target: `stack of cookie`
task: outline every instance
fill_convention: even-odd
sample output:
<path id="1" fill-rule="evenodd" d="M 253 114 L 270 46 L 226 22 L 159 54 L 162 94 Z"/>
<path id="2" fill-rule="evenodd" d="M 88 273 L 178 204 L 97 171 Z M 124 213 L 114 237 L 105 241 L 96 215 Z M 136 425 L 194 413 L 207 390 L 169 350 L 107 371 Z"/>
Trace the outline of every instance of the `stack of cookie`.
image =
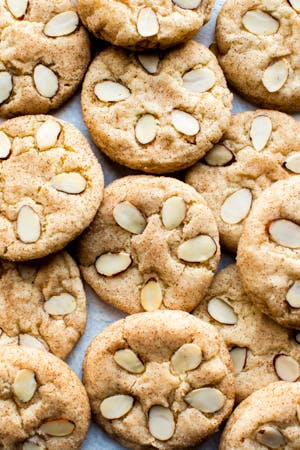
<path id="1" fill-rule="evenodd" d="M 241 403 L 230 417 L 221 439 L 220 450 L 300 449 L 300 124 L 286 113 L 300 112 L 300 2 L 296 0 L 226 0 L 217 20 L 215 53 L 192 39 L 211 16 L 214 0 L 175 0 L 147 1 L 77 0 L 77 10 L 70 0 L 0 0 L 0 116 L 9 119 L 0 125 L 0 270 L 0 399 L 2 404 L 0 446 L 7 450 L 79 449 L 89 428 L 91 408 L 96 423 L 128 449 L 191 449 L 213 434 L 231 414 L 235 403 Z M 83 365 L 83 385 L 64 361 L 86 329 L 86 297 L 80 274 L 101 299 L 129 315 L 107 327 L 90 342 Z M 95 145 L 112 160 L 131 169 L 148 173 L 122 177 L 104 188 L 102 168 L 84 136 L 72 125 L 46 113 L 65 104 L 83 80 L 81 100 L 83 118 Z M 226 81 L 244 97 L 263 109 L 231 115 L 233 96 Z M 91 57 L 88 31 L 110 43 L 87 68 Z M 221 248 L 237 255 L 237 264 L 230 264 L 215 276 L 221 257 Z M 184 177 L 155 176 L 188 168 Z M 77 238 L 76 244 L 70 248 L 80 267 L 64 248 Z M 104 443 L 95 440 L 90 448 L 107 449 Z"/>

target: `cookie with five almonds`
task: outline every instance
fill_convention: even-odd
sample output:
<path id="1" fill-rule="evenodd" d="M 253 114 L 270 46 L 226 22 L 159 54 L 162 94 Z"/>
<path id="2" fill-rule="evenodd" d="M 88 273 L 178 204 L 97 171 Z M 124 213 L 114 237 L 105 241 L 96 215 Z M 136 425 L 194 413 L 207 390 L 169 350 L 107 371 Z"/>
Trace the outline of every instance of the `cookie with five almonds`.
<path id="1" fill-rule="evenodd" d="M 220 256 L 217 227 L 212 213 L 200 195 L 189 185 L 172 178 L 141 175 L 125 177 L 115 181 L 106 187 L 103 202 L 93 222 L 79 239 L 77 253 L 83 277 L 92 287 L 102 300 L 128 313 L 133 313 L 161 309 L 178 309 L 190 311 L 199 304 L 211 282 L 218 265 Z"/>

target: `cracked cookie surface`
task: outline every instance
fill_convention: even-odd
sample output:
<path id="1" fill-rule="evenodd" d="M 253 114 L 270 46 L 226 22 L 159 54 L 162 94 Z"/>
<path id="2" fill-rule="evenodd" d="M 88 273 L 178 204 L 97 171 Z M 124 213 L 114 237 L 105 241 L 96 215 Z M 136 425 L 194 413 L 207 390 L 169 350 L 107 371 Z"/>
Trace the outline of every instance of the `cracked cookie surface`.
<path id="1" fill-rule="evenodd" d="M 171 178 L 141 175 L 126 177 L 115 181 L 105 189 L 104 199 L 94 221 L 79 239 L 77 253 L 82 274 L 101 299 L 128 313 L 140 312 L 144 310 L 151 311 L 158 309 L 179 309 L 190 311 L 198 305 L 211 282 L 214 273 L 217 268 L 220 256 L 217 227 L 213 215 L 200 195 L 187 184 Z"/>
<path id="2" fill-rule="evenodd" d="M 193 313 L 197 317 L 216 326 L 224 339 L 233 361 L 235 377 L 236 400 L 240 402 L 255 391 L 264 387 L 269 384 L 280 380 L 291 381 L 298 381 L 300 376 L 300 345 L 297 341 L 300 337 L 292 330 L 285 329 L 259 311 L 244 292 L 236 266 L 232 264 L 217 274 L 205 298 Z"/>
<path id="3" fill-rule="evenodd" d="M 97 37 L 118 46 L 134 49 L 148 49 L 157 47 L 164 48 L 178 44 L 194 37 L 202 26 L 209 20 L 214 0 L 161 0 L 157 1 L 149 0 L 130 0 L 126 1 L 114 0 L 79 0 L 77 3 L 80 16 L 86 27 Z"/>
<path id="4" fill-rule="evenodd" d="M 16 345 L 35 347 L 49 351 L 62 359 L 66 358 L 84 331 L 86 320 L 86 298 L 78 268 L 72 258 L 66 252 L 62 252 L 44 259 L 26 263 L 14 263 L 2 261 L 0 265 L 0 346 Z"/>
<path id="5" fill-rule="evenodd" d="M 222 136 L 230 120 L 232 96 L 226 85 L 226 81 L 214 55 L 205 47 L 193 40 L 182 46 L 160 54 L 135 54 L 124 50 L 111 47 L 101 52 L 91 64 L 84 81 L 82 93 L 82 108 L 84 120 L 96 145 L 113 160 L 128 167 L 151 173 L 162 173 L 174 171 L 190 166 L 205 154 Z"/>
<path id="6" fill-rule="evenodd" d="M 153 313 L 135 314 L 113 324 L 100 333 L 91 344 L 86 355 L 84 365 L 84 382 L 97 423 L 127 447 L 138 450 L 143 448 L 172 449 L 191 448 L 216 431 L 223 420 L 230 414 L 234 400 L 233 376 L 230 358 L 223 340 L 212 326 L 182 311 L 158 311 Z"/>
<path id="7" fill-rule="evenodd" d="M 185 181 L 193 186 L 204 198 L 214 213 L 219 228 L 221 244 L 231 251 L 236 251 L 245 221 L 253 207 L 253 203 L 267 187 L 279 180 L 300 173 L 300 126 L 298 121 L 288 115 L 276 111 L 262 110 L 257 110 L 237 114 L 232 116 L 230 124 L 221 141 L 208 152 L 204 158 L 187 172 Z"/>
<path id="8" fill-rule="evenodd" d="M 251 301 L 255 304 L 266 314 L 285 327 L 300 329 L 300 213 L 300 175 L 286 180 L 278 181 L 264 191 L 257 200 L 247 220 L 240 240 L 238 249 L 237 262 L 243 286 Z"/>
<path id="9" fill-rule="evenodd" d="M 40 258 L 61 249 L 82 232 L 92 220 L 100 204 L 103 193 L 103 177 L 101 167 L 83 135 L 72 125 L 50 116 L 22 116 L 5 122 L 0 127 L 1 152 L 0 157 L 0 204 L 0 258 L 18 261 Z"/>
<path id="10" fill-rule="evenodd" d="M 3 449 L 10 450 L 25 450 L 29 449 L 42 450 L 61 450 L 65 449 L 78 450 L 88 430 L 90 418 L 90 410 L 87 396 L 83 386 L 78 378 L 66 364 L 54 356 L 36 349 L 20 348 L 16 346 L 5 347 L 0 347 L 0 400 L 2 413 L 0 419 L 1 432 L 0 444 Z"/>
<path id="11" fill-rule="evenodd" d="M 16 115 L 45 113 L 60 106 L 74 93 L 82 79 L 87 68 L 90 58 L 90 46 L 87 32 L 80 23 L 71 0 L 49 0 L 21 0 L 16 2 L 0 0 L 0 115 L 4 117 L 11 117 Z"/>
<path id="12" fill-rule="evenodd" d="M 300 13 L 299 2 L 283 0 L 242 0 L 238 2 L 234 0 L 227 0 L 223 6 L 217 20 L 216 37 L 219 53 L 219 60 L 228 81 L 241 95 L 251 102 L 263 107 L 276 109 L 289 112 L 300 112 L 299 60 L 300 56 L 299 42 L 300 26 Z"/>

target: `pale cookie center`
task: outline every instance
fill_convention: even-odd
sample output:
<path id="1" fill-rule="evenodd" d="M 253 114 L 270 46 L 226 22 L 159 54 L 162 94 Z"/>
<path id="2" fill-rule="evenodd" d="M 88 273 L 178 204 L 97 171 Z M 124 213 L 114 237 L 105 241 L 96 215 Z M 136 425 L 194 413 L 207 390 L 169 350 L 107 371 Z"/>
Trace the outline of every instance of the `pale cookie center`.
<path id="1" fill-rule="evenodd" d="M 18 371 L 13 384 L 13 390 L 17 398 L 22 402 L 27 402 L 31 400 L 34 395 L 37 388 L 36 378 L 35 377 L 35 373 L 31 370 L 23 369 Z"/>
<path id="2" fill-rule="evenodd" d="M 146 7 L 141 10 L 138 16 L 137 23 L 137 29 L 139 34 L 143 37 L 151 37 L 157 35 L 157 34 L 159 30 L 159 23 L 156 14 L 153 10 L 152 8 Z"/>
<path id="3" fill-rule="evenodd" d="M 215 82 L 215 76 L 214 72 L 210 69 L 206 68 L 199 69 L 195 69 L 188 72 L 183 76 L 183 84 L 184 88 L 192 92 L 201 93 L 205 92 L 209 90 L 214 86 Z"/>
<path id="4" fill-rule="evenodd" d="M 71 435 L 75 428 L 75 424 L 72 422 L 66 419 L 56 419 L 58 420 L 53 420 L 44 422 L 41 426 L 39 431 L 50 436 L 61 437 Z"/>
<path id="5" fill-rule="evenodd" d="M 151 312 L 157 310 L 161 307 L 163 299 L 163 295 L 161 287 L 159 282 L 155 279 L 151 279 L 147 281 L 147 282 L 144 286 L 141 291 L 141 304 L 144 310 L 148 312 Z"/>
<path id="6" fill-rule="evenodd" d="M 184 220 L 186 216 L 186 204 L 183 198 L 176 196 L 171 197 L 164 202 L 162 208 L 161 213 L 163 225 L 169 230 L 176 228 L 181 225 Z"/>
<path id="7" fill-rule="evenodd" d="M 0 159 L 7 159 L 9 156 L 11 152 L 11 142 L 7 135 L 4 132 L 0 131 Z"/>
<path id="8" fill-rule="evenodd" d="M 111 277 L 120 273 L 124 272 L 131 264 L 131 258 L 129 254 L 124 252 L 118 253 L 107 253 L 100 256 L 96 261 L 95 265 L 96 269 L 99 274 L 107 277 Z"/>
<path id="9" fill-rule="evenodd" d="M 269 14 L 260 10 L 251 10 L 246 13 L 242 18 L 242 22 L 245 28 L 250 32 L 257 35 L 270 35 L 274 34 L 278 31 L 279 27 L 279 22 Z"/>
<path id="10" fill-rule="evenodd" d="M 19 19 L 23 18 L 27 10 L 28 4 L 28 0 L 6 0 L 6 3 L 8 8 L 11 13 L 15 18 Z"/>
<path id="11" fill-rule="evenodd" d="M 146 226 L 146 221 L 144 217 L 140 211 L 133 205 L 129 202 L 124 202 L 120 203 L 114 208 L 113 213 L 114 218 L 116 222 L 120 227 L 129 232 L 135 234 L 141 234 L 144 230 Z"/>
<path id="12" fill-rule="evenodd" d="M 161 441 L 166 441 L 170 439 L 173 435 L 175 431 L 175 423 L 172 411 L 168 408 L 159 405 L 155 405 L 150 409 L 149 414 L 148 420 L 149 430 L 153 437 Z"/>
<path id="13" fill-rule="evenodd" d="M 250 138 L 252 142 L 254 148 L 258 151 L 263 150 L 267 144 L 271 136 L 272 132 L 272 123 L 270 118 L 264 115 L 260 115 L 255 118 L 252 123 L 250 133 Z"/>
<path id="14" fill-rule="evenodd" d="M 259 428 L 256 434 L 256 439 L 259 443 L 264 445 L 272 449 L 277 449 L 283 446 L 286 444 L 285 440 L 283 436 L 279 430 L 273 426 L 263 425 L 263 426 Z"/>
<path id="15" fill-rule="evenodd" d="M 248 349 L 247 348 L 239 347 L 234 347 L 230 352 L 230 354 L 234 369 L 234 374 L 236 375 L 242 372 L 246 365 Z"/>
<path id="16" fill-rule="evenodd" d="M 44 30 L 44 34 L 50 37 L 56 37 L 65 36 L 70 34 L 74 32 L 77 28 L 79 24 L 79 19 L 77 14 L 73 11 L 66 11 L 55 16 L 45 25 Z"/>
<path id="17" fill-rule="evenodd" d="M 220 214 L 223 222 L 230 224 L 237 224 L 244 220 L 248 215 L 250 211 L 252 204 L 252 194 L 250 190 L 246 188 L 242 188 L 229 196 L 224 202 L 221 208 Z"/>
<path id="18" fill-rule="evenodd" d="M 1 71 L 3 72 L 0 72 L 0 105 L 4 102 L 10 97 L 13 87 L 12 77 L 9 72 L 5 71 Z"/>
<path id="19" fill-rule="evenodd" d="M 44 65 L 40 64 L 34 68 L 33 78 L 36 88 L 40 95 L 47 98 L 51 98 L 55 96 L 58 90 L 59 86 L 58 78 L 54 72 L 50 69 Z"/>
<path id="20" fill-rule="evenodd" d="M 130 373 L 139 374 L 143 372 L 144 372 L 145 368 L 143 364 L 135 353 L 130 349 L 124 349 L 117 351 L 114 355 L 114 359 L 119 366 L 124 369 Z"/>
<path id="21" fill-rule="evenodd" d="M 289 69 L 286 60 L 280 60 L 271 64 L 265 71 L 262 78 L 262 82 L 265 88 L 271 93 L 277 92 L 281 89 L 287 80 L 289 73 Z"/>
<path id="22" fill-rule="evenodd" d="M 222 300 L 218 298 L 214 298 L 209 301 L 209 302 L 207 307 L 209 315 L 214 319 L 220 323 L 228 325 L 234 325 L 238 322 L 238 317 L 234 310 L 229 304 Z"/>
<path id="23" fill-rule="evenodd" d="M 221 391 L 217 389 L 213 388 L 199 388 L 201 389 L 196 389 L 192 391 L 185 396 L 185 400 L 189 405 L 198 410 L 204 413 L 214 413 L 220 410 L 223 406 L 225 402 L 225 398 Z"/>
<path id="24" fill-rule="evenodd" d="M 300 248 L 300 226 L 292 221 L 284 219 L 278 219 L 271 222 L 268 226 L 269 235 L 273 241 L 280 245 L 288 248 L 295 249 Z"/>
<path id="25" fill-rule="evenodd" d="M 179 373 L 184 373 L 195 369 L 201 364 L 202 360 L 202 351 L 197 345 L 193 344 L 184 344 L 175 352 L 171 359 L 171 366 L 174 372 Z"/>
<path id="26" fill-rule="evenodd" d="M 217 144 L 205 155 L 204 159 L 206 163 L 210 166 L 216 167 L 220 166 L 224 166 L 228 165 L 235 160 L 235 158 L 234 153 L 230 150 L 223 144 Z"/>
<path id="27" fill-rule="evenodd" d="M 102 415 L 107 419 L 111 420 L 120 418 L 127 414 L 133 407 L 134 399 L 132 396 L 126 395 L 113 395 L 115 396 L 108 397 L 101 402 L 100 409 Z"/>
<path id="28" fill-rule="evenodd" d="M 211 237 L 207 235 L 200 235 L 196 237 L 188 240 L 180 245 L 177 252 L 178 258 L 187 262 L 204 262 L 208 260 L 216 254 L 217 248 L 215 241 Z"/>
<path id="29" fill-rule="evenodd" d="M 95 85 L 94 91 L 96 96 L 100 101 L 105 102 L 117 102 L 125 100 L 131 95 L 130 90 L 125 86 L 117 82 L 107 80 L 107 81 L 100 82 Z"/>

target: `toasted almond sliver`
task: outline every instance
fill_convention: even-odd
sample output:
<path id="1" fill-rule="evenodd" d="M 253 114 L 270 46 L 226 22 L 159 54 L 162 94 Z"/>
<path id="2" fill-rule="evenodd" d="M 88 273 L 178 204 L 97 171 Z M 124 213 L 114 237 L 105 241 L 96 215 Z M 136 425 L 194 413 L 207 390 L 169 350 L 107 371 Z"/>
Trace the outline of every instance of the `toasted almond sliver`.
<path id="1" fill-rule="evenodd" d="M 288 0 L 292 7 L 298 12 L 300 12 L 300 0 Z"/>
<path id="2" fill-rule="evenodd" d="M 256 434 L 256 440 L 261 444 L 262 444 L 267 447 L 273 449 L 278 449 L 285 445 L 286 444 L 285 440 L 283 436 L 279 430 L 273 426 L 263 425 L 263 426 L 259 428 Z"/>
<path id="3" fill-rule="evenodd" d="M 71 314 L 76 308 L 76 301 L 73 295 L 72 295 L 68 293 L 61 293 L 63 294 L 53 296 L 46 301 L 44 305 L 44 308 L 47 313 L 51 315 L 64 315 Z"/>
<path id="4" fill-rule="evenodd" d="M 239 223 L 247 217 L 250 211 L 252 204 L 252 194 L 250 190 L 246 188 L 242 188 L 229 196 L 224 202 L 221 208 L 220 214 L 223 222 L 230 224 L 235 224 Z"/>
<path id="5" fill-rule="evenodd" d="M 145 368 L 143 364 L 135 353 L 130 349 L 121 349 L 123 350 L 118 350 L 114 355 L 114 359 L 119 366 L 131 373 L 139 374 L 143 372 L 144 372 Z"/>
<path id="6" fill-rule="evenodd" d="M 0 105 L 4 102 L 10 97 L 13 87 L 12 77 L 9 72 L 4 71 L 0 71 Z"/>
<path id="7" fill-rule="evenodd" d="M 287 80 L 289 72 L 287 63 L 283 60 L 280 60 L 271 64 L 265 71 L 262 78 L 262 82 L 264 86 L 269 92 L 273 93 L 279 91 L 283 86 Z"/>
<path id="8" fill-rule="evenodd" d="M 151 312 L 159 309 L 162 303 L 163 297 L 162 291 L 159 283 L 154 279 L 150 279 L 141 290 L 141 304 L 145 311 Z"/>
<path id="9" fill-rule="evenodd" d="M 59 135 L 61 131 L 61 125 L 56 121 L 52 119 L 46 121 L 41 125 L 37 131 L 36 135 L 36 139 L 38 147 L 38 148 L 42 150 L 50 148 L 55 146 L 56 143 Z"/>
<path id="10" fill-rule="evenodd" d="M 155 139 L 157 131 L 156 120 L 154 116 L 150 114 L 145 114 L 144 116 L 140 117 L 140 118 L 137 123 L 135 129 L 135 134 L 138 141 L 140 143 L 144 145 L 150 143 Z"/>
<path id="11" fill-rule="evenodd" d="M 33 77 L 36 88 L 40 95 L 47 98 L 51 98 L 55 96 L 58 90 L 59 86 L 58 78 L 54 72 L 46 66 L 39 64 L 34 69 Z"/>
<path id="12" fill-rule="evenodd" d="M 199 7 L 202 1 L 203 0 L 173 0 L 174 4 L 175 4 L 180 7 L 184 9 L 195 9 Z"/>
<path id="13" fill-rule="evenodd" d="M 235 159 L 234 155 L 225 145 L 221 144 L 217 144 L 205 155 L 204 159 L 207 164 L 211 166 L 225 166 L 231 162 Z"/>
<path id="14" fill-rule="evenodd" d="M 172 123 L 176 130 L 183 134 L 187 135 L 188 136 L 193 136 L 197 134 L 200 130 L 200 125 L 196 118 L 194 117 L 190 114 L 180 110 L 173 110 L 171 117 Z"/>
<path id="15" fill-rule="evenodd" d="M 116 222 L 120 227 L 129 232 L 135 234 L 139 234 L 143 232 L 146 226 L 146 220 L 138 209 L 133 205 L 129 202 L 125 201 L 120 203 L 114 208 L 113 215 Z"/>
<path id="16" fill-rule="evenodd" d="M 291 306 L 294 308 L 300 308 L 300 281 L 297 281 L 293 283 L 293 284 L 289 289 L 286 296 L 286 299 L 290 306 Z"/>
<path id="17" fill-rule="evenodd" d="M 58 37 L 68 35 L 74 32 L 79 24 L 79 19 L 77 14 L 73 11 L 66 11 L 56 15 L 45 25 L 44 30 L 44 34 L 50 37 Z"/>
<path id="18" fill-rule="evenodd" d="M 269 226 L 269 232 L 271 239 L 280 245 L 285 247 L 295 249 L 300 247 L 300 226 L 292 221 L 284 219 L 279 219 L 271 222 Z"/>
<path id="19" fill-rule="evenodd" d="M 171 230 L 177 227 L 182 223 L 185 218 L 186 214 L 186 204 L 182 197 L 175 196 L 167 199 L 163 204 L 161 213 L 162 217 L 162 221 L 165 227 L 169 230 Z"/>
<path id="20" fill-rule="evenodd" d="M 134 401 L 134 397 L 127 395 L 117 395 L 108 397 L 101 402 L 100 409 L 101 413 L 105 418 L 110 420 L 117 419 L 122 417 L 126 414 L 132 409 Z"/>
<path id="21" fill-rule="evenodd" d="M 190 392 L 185 396 L 184 400 L 190 405 L 194 408 L 199 410 L 205 413 L 213 413 L 219 411 L 223 406 L 225 402 L 225 398 L 221 391 L 217 389 L 213 388 L 199 388 L 201 389 L 196 389 Z"/>
<path id="22" fill-rule="evenodd" d="M 153 74 L 157 73 L 159 65 L 160 60 L 158 55 L 153 53 L 142 53 L 137 56 L 140 63 L 143 67 L 148 73 Z"/>
<path id="23" fill-rule="evenodd" d="M 166 441 L 170 439 L 173 435 L 175 431 L 175 423 L 172 411 L 168 408 L 162 406 L 156 405 L 151 408 L 149 412 L 149 416 L 148 420 L 149 430 L 152 436 L 161 441 Z"/>
<path id="24" fill-rule="evenodd" d="M 11 142 L 7 135 L 4 132 L 0 131 L 0 159 L 7 159 L 11 152 Z"/>
<path id="25" fill-rule="evenodd" d="M 232 361 L 234 369 L 234 374 L 239 374 L 244 368 L 246 364 L 247 356 L 247 348 L 239 347 L 234 347 L 230 352 L 230 354 Z"/>
<path id="26" fill-rule="evenodd" d="M 271 119 L 267 116 L 263 115 L 259 115 L 253 120 L 250 132 L 250 137 L 254 148 L 258 151 L 263 150 L 270 138 L 272 131 L 272 124 Z"/>
<path id="27" fill-rule="evenodd" d="M 192 70 L 186 73 L 183 77 L 183 86 L 189 91 L 194 92 L 201 93 L 205 92 L 209 90 L 214 86 L 215 82 L 215 74 L 211 69 L 205 68 L 198 69 Z"/>
<path id="28" fill-rule="evenodd" d="M 137 29 L 139 34 L 143 37 L 149 37 L 153 36 L 157 34 L 159 30 L 159 25 L 157 17 L 155 13 L 152 8 L 147 7 L 142 9 L 141 10 L 138 16 L 137 25 Z"/>
<path id="29" fill-rule="evenodd" d="M 242 17 L 242 22 L 245 28 L 250 32 L 257 35 L 270 35 L 275 34 L 278 30 L 279 26 L 279 22 L 269 14 L 264 12 L 260 10 L 250 10 Z"/>
<path id="30" fill-rule="evenodd" d="M 181 373 L 196 369 L 200 364 L 202 360 L 202 352 L 199 346 L 195 344 L 184 344 L 174 353 L 171 359 L 171 365 L 174 372 Z"/>
<path id="31" fill-rule="evenodd" d="M 29 205 L 25 205 L 19 209 L 17 220 L 17 232 L 19 237 L 22 242 L 27 244 L 36 242 L 40 237 L 41 233 L 41 229 L 40 220 L 38 215 Z"/>
<path id="32" fill-rule="evenodd" d="M 23 346 L 28 347 L 36 348 L 44 351 L 49 349 L 46 343 L 41 341 L 41 340 L 34 337 L 28 334 L 20 334 L 19 337 L 19 345 Z"/>
<path id="33" fill-rule="evenodd" d="M 300 174 L 300 152 L 291 152 L 287 157 L 284 164 L 286 168 L 292 172 L 299 174 Z"/>
<path id="34" fill-rule="evenodd" d="M 277 355 L 274 360 L 274 365 L 276 373 L 279 378 L 284 381 L 292 382 L 296 381 L 299 377 L 300 373 L 299 366 L 298 362 L 293 358 L 292 357 L 287 355 L 281 354 L 282 355 Z"/>
<path id="35" fill-rule="evenodd" d="M 15 17 L 18 19 L 22 18 L 25 14 L 28 6 L 28 0 L 7 0 L 7 5 L 10 11 L 13 15 Z"/>
<path id="36" fill-rule="evenodd" d="M 71 434 L 74 430 L 76 425 L 72 422 L 66 419 L 56 419 L 58 420 L 53 420 L 45 422 L 41 425 L 40 430 L 41 432 L 51 436 L 60 437 L 66 436 Z"/>
<path id="37" fill-rule="evenodd" d="M 57 190 L 69 194 L 79 194 L 85 191 L 87 184 L 86 179 L 80 174 L 76 172 L 69 172 L 67 173 L 62 173 L 55 176 L 51 179 L 51 185 Z"/>
<path id="38" fill-rule="evenodd" d="M 206 261 L 215 255 L 217 248 L 215 241 L 211 237 L 207 235 L 200 235 L 196 237 L 186 241 L 178 247 L 178 258 L 188 262 L 202 262 Z"/>
<path id="39" fill-rule="evenodd" d="M 208 304 L 208 312 L 212 318 L 219 322 L 220 323 L 228 325 L 234 325 L 238 322 L 238 317 L 231 306 L 228 303 L 216 297 L 212 299 L 211 299 Z"/>
<path id="40" fill-rule="evenodd" d="M 37 382 L 36 384 L 35 373 L 31 370 L 27 369 L 19 370 L 14 380 L 13 387 L 14 392 L 16 396 L 19 400 L 23 402 L 27 402 L 31 400 L 34 395 L 37 388 Z"/>
<path id="41" fill-rule="evenodd" d="M 131 95 L 129 89 L 125 86 L 117 82 L 111 81 L 103 81 L 96 84 L 94 90 L 95 94 L 100 101 L 107 102 L 117 102 L 125 100 Z"/>
<path id="42" fill-rule="evenodd" d="M 131 264 L 131 258 L 129 254 L 124 252 L 118 253 L 107 253 L 102 255 L 97 259 L 95 264 L 97 272 L 101 275 L 109 277 L 116 275 L 126 270 Z"/>

